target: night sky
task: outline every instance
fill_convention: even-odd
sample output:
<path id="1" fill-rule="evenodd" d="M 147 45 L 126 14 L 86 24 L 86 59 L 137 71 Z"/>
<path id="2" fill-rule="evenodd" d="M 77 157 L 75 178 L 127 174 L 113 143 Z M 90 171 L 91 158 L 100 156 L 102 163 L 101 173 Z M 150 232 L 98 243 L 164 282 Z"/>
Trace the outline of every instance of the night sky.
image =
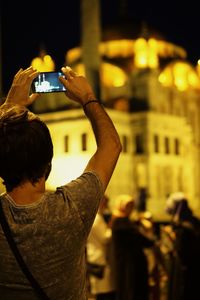
<path id="1" fill-rule="evenodd" d="M 53 1 L 39 0 L 22 2 L 18 1 L 7 1 L 3 0 L 1 3 L 2 50 L 3 91 L 6 93 L 14 75 L 20 67 L 25 68 L 29 66 L 31 61 L 38 53 L 41 46 L 44 46 L 49 54 L 52 55 L 58 70 L 62 66 L 65 60 L 65 55 L 68 49 L 79 45 L 80 41 L 80 0 Z M 160 32 L 170 41 L 180 46 L 184 47 L 188 54 L 188 60 L 192 63 L 196 63 L 200 55 L 200 14 L 197 5 L 197 1 L 192 0 L 188 1 L 184 5 L 183 1 L 144 1 L 124 0 L 127 15 L 127 19 L 131 19 L 139 22 L 143 21 Z M 101 22 L 102 26 L 118 22 L 123 13 L 122 8 L 122 0 L 100 0 L 101 6 Z"/>

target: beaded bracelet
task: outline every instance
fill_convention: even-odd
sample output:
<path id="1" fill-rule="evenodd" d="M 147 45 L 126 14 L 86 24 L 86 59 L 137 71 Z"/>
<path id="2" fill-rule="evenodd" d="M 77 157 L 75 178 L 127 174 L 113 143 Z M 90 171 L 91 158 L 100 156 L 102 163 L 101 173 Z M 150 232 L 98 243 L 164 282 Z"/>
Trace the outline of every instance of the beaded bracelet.
<path id="1" fill-rule="evenodd" d="M 83 110 L 85 111 L 86 106 L 89 104 L 94 102 L 95 103 L 99 103 L 99 104 L 101 103 L 97 100 L 90 100 L 84 104 L 83 105 Z"/>

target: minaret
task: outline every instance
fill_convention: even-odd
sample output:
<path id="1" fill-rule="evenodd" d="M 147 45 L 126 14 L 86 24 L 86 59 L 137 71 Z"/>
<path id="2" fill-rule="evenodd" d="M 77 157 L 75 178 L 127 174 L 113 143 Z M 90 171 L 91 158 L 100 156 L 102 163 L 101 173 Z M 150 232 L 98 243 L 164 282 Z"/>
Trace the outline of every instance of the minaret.
<path id="1" fill-rule="evenodd" d="M 101 39 L 101 35 L 100 12 L 100 7 L 99 0 L 81 0 L 81 37 L 82 57 L 83 63 L 85 67 L 86 72 L 86 76 L 91 84 L 94 90 L 97 97 L 101 100 L 100 89 L 100 75 L 99 77 L 101 62 L 99 50 L 99 46 Z"/>

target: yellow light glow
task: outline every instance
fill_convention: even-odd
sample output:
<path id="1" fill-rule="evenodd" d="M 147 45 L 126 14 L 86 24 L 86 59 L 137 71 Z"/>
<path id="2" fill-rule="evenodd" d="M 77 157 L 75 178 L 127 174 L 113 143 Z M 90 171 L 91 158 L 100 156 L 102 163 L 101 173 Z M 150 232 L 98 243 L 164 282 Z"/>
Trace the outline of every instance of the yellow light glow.
<path id="1" fill-rule="evenodd" d="M 115 87 L 119 87 L 123 86 L 126 82 L 127 80 L 127 76 L 123 70 L 116 66 L 108 63 L 103 63 L 102 66 L 101 80 L 104 85 L 109 87 L 111 86 Z M 84 76 L 85 74 L 84 64 L 77 64 L 74 68 L 75 72 L 76 72 L 79 74 Z"/>
<path id="2" fill-rule="evenodd" d="M 157 68 L 159 63 L 158 60 L 158 44 L 156 40 L 151 38 L 151 39 L 148 40 L 148 66 L 151 68 Z"/>
<path id="3" fill-rule="evenodd" d="M 85 76 L 85 69 L 84 65 L 80 63 L 81 64 L 77 64 L 74 68 L 74 71 L 83 76 Z"/>
<path id="4" fill-rule="evenodd" d="M 173 85 L 173 75 L 171 73 L 171 69 L 166 69 L 165 72 L 163 72 L 160 74 L 158 79 L 161 84 L 166 87 L 169 87 Z"/>
<path id="5" fill-rule="evenodd" d="M 76 48 L 70 49 L 66 54 L 66 62 L 70 63 L 69 64 L 77 60 L 81 57 L 82 53 L 81 48 L 77 47 Z"/>
<path id="6" fill-rule="evenodd" d="M 192 88 L 199 89 L 200 87 L 200 78 L 199 78 L 197 73 L 193 67 L 188 63 L 186 62 L 179 61 L 174 63 L 172 63 L 168 65 L 160 75 L 159 77 L 159 81 L 165 86 L 169 87 L 174 85 L 178 90 L 183 91 L 187 90 L 188 88 Z"/>
<path id="7" fill-rule="evenodd" d="M 174 76 L 174 83 L 177 88 L 181 91 L 182 91 L 186 90 L 189 86 L 189 83 L 187 77 L 188 69 L 188 65 L 181 63 L 176 63 L 174 66 L 173 70 Z"/>
<path id="8" fill-rule="evenodd" d="M 198 86 L 200 81 L 198 77 L 197 77 L 195 73 L 191 72 L 188 74 L 188 81 L 191 86 Z"/>
<path id="9" fill-rule="evenodd" d="M 139 51 L 141 58 L 135 59 L 138 61 L 139 67 L 144 66 L 148 60 L 149 67 L 155 68 L 158 63 L 158 57 L 177 57 L 185 59 L 187 57 L 187 53 L 183 48 L 163 40 L 158 40 L 151 38 L 148 41 L 143 38 L 141 38 L 134 40 L 128 39 L 112 40 L 99 43 L 99 52 L 101 56 L 107 57 L 111 59 L 118 57 L 130 57 L 137 54 L 135 51 Z M 77 47 L 69 50 L 66 54 L 66 62 L 69 64 L 73 64 L 80 60 L 82 55 L 81 47 Z M 146 58 L 148 53 L 148 59 Z"/>
<path id="10" fill-rule="evenodd" d="M 84 155 L 78 154 L 80 155 L 62 155 L 54 157 L 53 161 L 52 162 L 52 170 L 50 175 L 47 181 L 47 188 L 51 190 L 56 188 L 57 187 L 65 184 L 73 179 L 77 178 L 78 176 L 82 174 L 83 170 L 84 170 L 89 159 L 89 155 Z"/>
<path id="11" fill-rule="evenodd" d="M 135 54 L 134 63 L 136 67 L 140 68 L 145 67 L 143 68 L 147 67 L 147 49 L 147 42 L 144 38 L 140 38 L 136 40 L 134 46 L 134 50 Z"/>
<path id="12" fill-rule="evenodd" d="M 124 85 L 127 80 L 127 77 L 125 73 L 118 67 L 108 63 L 103 63 L 102 73 L 103 79 L 102 77 L 103 82 L 106 86 L 110 86 L 119 87 Z"/>
<path id="13" fill-rule="evenodd" d="M 55 69 L 55 64 L 53 60 L 50 55 L 45 55 L 41 57 L 37 57 L 35 58 L 31 61 L 31 66 L 35 69 L 40 72 L 47 72 L 54 71 Z"/>
<path id="14" fill-rule="evenodd" d="M 151 38 L 148 41 L 143 38 L 140 38 L 135 41 L 134 48 L 135 55 L 134 59 L 134 63 L 137 68 L 144 68 L 148 67 L 150 68 L 154 68 L 158 67 L 158 49 L 157 42 L 156 40 Z"/>

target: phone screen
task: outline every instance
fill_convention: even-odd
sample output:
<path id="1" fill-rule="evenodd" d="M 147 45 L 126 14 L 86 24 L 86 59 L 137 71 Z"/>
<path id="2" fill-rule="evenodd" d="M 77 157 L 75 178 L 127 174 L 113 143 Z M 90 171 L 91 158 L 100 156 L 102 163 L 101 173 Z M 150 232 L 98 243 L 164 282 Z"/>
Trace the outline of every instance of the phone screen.
<path id="1" fill-rule="evenodd" d="M 62 72 L 42 72 L 33 80 L 32 85 L 32 91 L 35 93 L 45 93 L 58 92 L 62 92 L 66 91 L 66 89 L 59 79 L 59 76 L 64 76 Z"/>

